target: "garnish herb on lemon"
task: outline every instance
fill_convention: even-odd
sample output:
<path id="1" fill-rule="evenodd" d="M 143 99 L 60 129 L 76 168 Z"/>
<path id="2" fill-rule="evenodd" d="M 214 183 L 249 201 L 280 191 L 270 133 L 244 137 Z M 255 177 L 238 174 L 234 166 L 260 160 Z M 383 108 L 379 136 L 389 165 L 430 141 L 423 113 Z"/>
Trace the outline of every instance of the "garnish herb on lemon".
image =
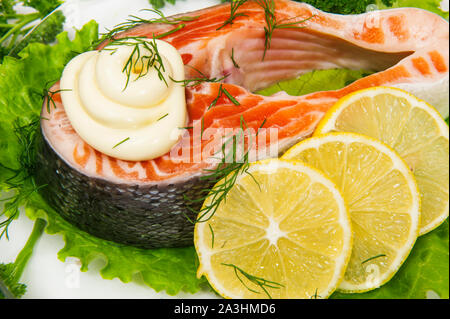
<path id="1" fill-rule="evenodd" d="M 344 279 L 338 289 L 343 292 L 363 292 L 378 288 L 392 278 L 409 254 L 417 238 L 420 214 L 420 197 L 414 177 L 408 167 L 398 155 L 387 146 L 376 140 L 365 136 L 351 133 L 333 133 L 308 139 L 291 148 L 282 158 L 292 160 L 300 160 L 322 171 L 338 185 L 346 201 L 351 219 L 354 238 L 352 253 Z"/>
<path id="2" fill-rule="evenodd" d="M 318 135 L 333 131 L 360 133 L 381 140 L 397 151 L 409 166 L 417 181 L 422 199 L 422 209 L 420 231 L 422 235 L 434 229 L 444 222 L 449 214 L 449 130 L 448 126 L 436 110 L 432 106 L 408 93 L 399 89 L 383 87 L 377 87 L 359 91 L 342 98 L 327 113 L 314 134 Z"/>
<path id="3" fill-rule="evenodd" d="M 312 298 L 316 297 L 326 298 L 337 288 L 343 277 L 351 253 L 352 239 L 351 225 L 344 200 L 335 184 L 319 171 L 300 162 L 275 159 L 251 163 L 247 173 L 241 174 L 228 194 L 227 198 L 207 221 L 196 223 L 194 239 L 200 263 L 198 277 L 205 275 L 213 288 L 222 296 L 228 298 Z M 206 199 L 205 206 L 210 199 Z"/>

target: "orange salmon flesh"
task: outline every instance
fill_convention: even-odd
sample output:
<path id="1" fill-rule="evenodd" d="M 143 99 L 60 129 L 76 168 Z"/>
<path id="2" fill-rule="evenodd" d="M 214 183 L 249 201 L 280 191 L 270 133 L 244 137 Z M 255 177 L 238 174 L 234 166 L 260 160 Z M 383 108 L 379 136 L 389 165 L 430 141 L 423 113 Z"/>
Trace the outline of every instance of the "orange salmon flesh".
<path id="1" fill-rule="evenodd" d="M 203 139 L 201 147 L 195 147 L 196 131 L 212 128 L 228 128 L 239 129 L 243 118 L 247 126 L 255 131 L 263 124 L 265 129 L 277 129 L 280 152 L 311 134 L 326 111 L 340 98 L 357 90 L 380 85 L 401 87 L 429 101 L 439 109 L 440 104 L 444 105 L 442 113 L 448 112 L 449 26 L 447 21 L 427 11 L 411 8 L 393 9 L 357 15 L 337 15 L 322 12 L 306 4 L 285 0 L 276 0 L 275 5 L 275 17 L 281 23 L 290 23 L 298 21 L 301 28 L 276 29 L 273 33 L 269 49 L 265 53 L 265 14 L 263 8 L 254 1 L 248 1 L 237 11 L 246 15 L 236 17 L 233 23 L 220 28 L 230 16 L 230 4 L 225 4 L 177 16 L 194 17 L 191 21 L 185 21 L 177 25 L 157 23 L 153 24 L 143 24 L 118 35 L 116 37 L 141 36 L 150 38 L 169 32 L 162 40 L 169 42 L 179 51 L 183 59 L 187 79 L 200 76 L 198 71 L 210 78 L 226 77 L 223 83 L 203 83 L 185 89 L 189 116 L 187 153 L 190 160 L 181 162 L 171 153 L 149 161 L 129 162 L 110 157 L 97 151 L 83 141 L 73 129 L 67 117 L 59 94 L 52 95 L 56 105 L 49 113 L 44 105 L 42 112 L 42 132 L 47 142 L 66 163 L 86 175 L 126 184 L 144 184 L 171 183 L 204 174 L 214 164 L 193 160 L 212 141 Z M 251 93 L 283 80 L 293 78 L 312 70 L 338 68 L 373 70 L 374 74 L 356 81 L 340 90 L 318 92 L 302 96 L 290 96 L 283 92 L 267 97 Z M 209 107 L 219 94 L 221 84 L 240 104 L 235 104 L 225 94 L 220 97 L 214 107 Z M 271 145 L 270 139 L 258 139 L 257 149 L 268 149 Z M 182 23 L 186 26 L 172 33 Z M 58 83 L 51 90 L 59 90 Z"/>

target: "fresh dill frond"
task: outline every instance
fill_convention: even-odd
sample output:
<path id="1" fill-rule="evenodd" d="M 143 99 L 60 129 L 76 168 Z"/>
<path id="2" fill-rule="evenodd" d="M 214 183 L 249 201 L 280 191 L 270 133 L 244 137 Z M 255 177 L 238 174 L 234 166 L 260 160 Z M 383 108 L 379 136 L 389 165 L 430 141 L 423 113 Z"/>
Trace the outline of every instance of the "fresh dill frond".
<path id="1" fill-rule="evenodd" d="M 117 50 L 117 46 L 132 46 L 133 49 L 122 70 L 126 74 L 127 78 L 123 91 L 127 88 L 133 73 L 136 74 L 135 81 L 147 74 L 151 68 L 155 68 L 158 73 L 158 78 L 168 86 L 167 80 L 164 76 L 165 69 L 163 61 L 156 44 L 156 39 L 161 39 L 182 29 L 187 25 L 182 22 L 194 21 L 197 17 L 185 17 L 167 18 L 159 9 L 145 9 L 141 11 L 149 11 L 157 14 L 158 18 L 148 19 L 142 18 L 132 15 L 124 22 L 117 25 L 106 33 L 101 36 L 99 40 L 92 45 L 93 49 L 108 40 L 108 42 L 102 50 L 111 50 L 113 55 Z M 159 35 L 153 35 L 153 42 L 145 37 L 130 37 L 115 38 L 117 34 L 127 31 L 137 26 L 144 24 L 155 24 L 157 23 L 161 24 L 176 25 L 175 28 Z M 140 51 L 145 49 L 145 53 Z M 116 48 L 111 48 L 113 46 Z"/>
<path id="2" fill-rule="evenodd" d="M 223 25 L 216 29 L 218 31 L 227 26 L 228 25 L 232 25 L 234 21 L 237 17 L 248 16 L 244 13 L 237 13 L 237 10 L 244 4 L 249 0 L 231 0 L 230 3 L 230 17 L 226 20 L 225 21 Z"/>
<path id="3" fill-rule="evenodd" d="M 316 288 L 314 295 L 312 295 L 310 299 L 318 299 L 322 297 L 319 295 L 318 294 L 318 289 Z"/>
<path id="4" fill-rule="evenodd" d="M 211 234 L 211 248 L 214 248 L 214 243 L 215 237 L 213 229 L 211 225 L 212 224 L 208 224 Z"/>
<path id="5" fill-rule="evenodd" d="M 159 121 L 163 119 L 169 115 L 167 112 L 166 114 L 160 117 L 157 121 Z"/>
<path id="6" fill-rule="evenodd" d="M 232 62 L 235 68 L 240 69 L 240 67 L 235 60 L 234 53 L 234 48 L 232 48 L 231 59 Z"/>
<path id="7" fill-rule="evenodd" d="M 177 129 L 184 130 L 189 130 L 195 128 L 192 126 L 188 126 L 190 127 L 180 127 Z"/>
<path id="8" fill-rule="evenodd" d="M 126 138 L 120 142 L 116 144 L 113 148 L 114 149 L 126 142 L 130 140 L 130 137 L 128 137 Z"/>
<path id="9" fill-rule="evenodd" d="M 27 203 L 30 197 L 40 189 L 47 185 L 37 186 L 33 178 L 36 167 L 37 169 L 35 142 L 40 122 L 40 118 L 33 119 L 26 123 L 18 117 L 14 122 L 14 133 L 22 150 L 17 159 L 18 164 L 18 168 L 12 168 L 0 163 L 1 166 L 12 174 L 5 181 L 6 186 L 8 191 L 16 191 L 13 196 L 1 200 L 5 202 L 3 210 L 0 215 L 7 218 L 0 223 L 0 240 L 4 235 L 9 240 L 8 230 L 13 221 L 18 217 L 20 213 L 19 208 Z"/>
<path id="10" fill-rule="evenodd" d="M 156 39 L 157 38 L 153 37 L 153 41 L 149 42 L 151 49 L 152 47 L 153 56 L 156 61 L 152 61 L 153 65 L 152 66 L 157 70 L 159 79 L 165 83 L 168 88 L 168 84 L 167 81 L 164 76 L 163 72 L 167 71 L 166 70 L 163 62 L 162 57 L 159 52 L 158 47 L 156 43 Z M 144 45 L 146 48 L 148 51 L 148 46 Z"/>
<path id="11" fill-rule="evenodd" d="M 275 0 L 254 0 L 263 8 L 264 12 L 266 25 L 264 28 L 265 34 L 265 38 L 264 51 L 262 60 L 264 60 L 266 56 L 268 49 L 270 51 L 273 34 L 276 29 L 299 29 L 307 27 L 298 25 L 304 23 L 313 17 L 314 15 L 308 18 L 299 21 L 287 22 L 296 19 L 297 17 L 292 18 L 278 21 L 275 13 Z"/>
<path id="12" fill-rule="evenodd" d="M 204 117 L 202 117 L 201 122 L 201 140 L 203 138 L 204 128 L 205 124 L 204 126 Z"/>
<path id="13" fill-rule="evenodd" d="M 226 89 L 221 86 L 222 88 L 222 93 L 225 94 L 234 105 L 239 106 L 241 105 L 240 102 L 238 102 L 236 98 L 229 93 Z"/>
<path id="14" fill-rule="evenodd" d="M 192 223 L 207 222 L 213 217 L 219 207 L 226 199 L 228 194 L 235 184 L 241 174 L 247 174 L 252 175 L 249 171 L 250 165 L 250 154 L 252 142 L 248 142 L 249 147 L 245 147 L 245 131 L 249 128 L 241 115 L 239 133 L 239 138 L 234 134 L 230 137 L 221 145 L 219 163 L 214 169 L 205 169 L 205 176 L 200 177 L 200 180 L 215 184 L 215 186 L 204 189 L 199 193 L 203 195 L 198 198 L 194 199 L 184 196 L 185 201 L 188 203 L 188 210 L 199 215 L 194 221 L 186 215 L 185 217 Z M 192 208 L 192 204 L 204 203 L 203 207 L 199 211 Z M 255 135 L 257 135 L 266 122 L 265 119 Z M 243 148 L 243 155 L 238 154 L 241 144 Z"/>
<path id="15" fill-rule="evenodd" d="M 32 91 L 31 93 L 40 96 L 41 98 L 45 103 L 47 112 L 50 114 L 52 106 L 55 110 L 56 108 L 56 103 L 53 97 L 56 94 L 66 91 L 71 91 L 71 89 L 61 89 L 53 91 L 49 89 L 54 85 L 49 85 L 52 83 L 56 82 L 56 80 L 53 81 L 48 81 L 45 85 L 43 90 L 42 93 L 40 93 L 36 91 Z"/>
<path id="16" fill-rule="evenodd" d="M 6 219 L 0 222 L 0 240 L 4 235 L 9 241 L 9 236 L 8 231 L 11 224 L 19 217 L 20 212 L 19 208 L 26 204 L 30 197 L 41 189 L 47 185 L 38 186 L 33 183 L 31 184 L 22 186 L 20 190 L 13 188 L 11 189 L 17 191 L 13 196 L 0 200 L 0 201 L 5 202 L 3 210 L 0 214 L 0 216 L 6 216 Z"/>
<path id="17" fill-rule="evenodd" d="M 263 55 L 263 59 L 264 61 L 267 51 L 270 49 L 271 45 L 272 36 L 275 29 L 276 22 L 275 9 L 275 2 L 272 0 L 256 0 L 256 1 L 263 9 L 264 10 L 266 26 L 264 27 L 265 35 L 265 43 L 264 45 L 265 47 Z"/>
<path id="18" fill-rule="evenodd" d="M 164 33 L 160 34 L 157 36 L 155 36 L 155 38 L 160 39 L 170 35 L 184 28 L 185 28 L 186 25 L 184 24 L 179 24 L 179 25 L 175 27 L 175 28 Z"/>
<path id="19" fill-rule="evenodd" d="M 239 101 L 226 90 L 223 86 L 223 84 L 222 83 L 219 87 L 218 95 L 216 97 L 211 103 L 208 108 L 209 111 L 212 107 L 216 106 L 217 103 L 222 96 L 223 94 L 228 97 L 228 98 L 234 105 L 239 106 L 241 105 Z"/>
<path id="20" fill-rule="evenodd" d="M 254 293 L 260 294 L 261 292 L 251 288 L 244 282 L 240 275 L 244 276 L 247 280 L 261 288 L 263 292 L 267 295 L 270 300 L 272 297 L 268 291 L 268 288 L 273 289 L 280 289 L 286 286 L 282 285 L 282 284 L 259 277 L 250 274 L 246 272 L 234 264 L 229 264 L 223 263 L 221 265 L 233 268 L 235 274 L 238 279 L 243 285 L 245 288 Z"/>
<path id="21" fill-rule="evenodd" d="M 133 73 L 135 76 L 134 82 L 147 75 L 151 68 L 154 68 L 158 74 L 158 78 L 168 86 L 167 80 L 164 75 L 165 70 L 166 70 L 161 56 L 156 43 L 156 38 L 150 39 L 143 37 L 124 37 L 108 43 L 103 50 L 111 51 L 112 55 L 118 50 L 118 46 L 122 46 L 133 47 L 130 55 L 126 61 L 124 66 L 122 72 L 126 74 L 126 82 L 123 90 L 126 90 L 131 80 Z"/>
<path id="22" fill-rule="evenodd" d="M 65 91 L 71 91 L 71 89 L 61 89 L 54 91 L 48 90 L 44 92 L 43 98 L 46 102 L 46 108 L 48 113 L 52 112 L 51 111 L 51 107 L 52 105 L 55 110 L 56 108 L 56 103 L 54 99 L 53 98 L 54 95 Z"/>
<path id="23" fill-rule="evenodd" d="M 218 95 L 216 97 L 210 104 L 208 107 L 208 111 L 209 110 L 213 107 L 216 106 L 217 103 L 221 96 L 222 96 L 223 92 L 223 86 L 222 83 L 219 87 Z"/>
<path id="24" fill-rule="evenodd" d="M 385 257 L 387 256 L 384 254 L 380 254 L 375 256 L 374 256 L 367 259 L 360 263 L 362 264 L 362 265 L 368 262 L 378 258 Z"/>
<path id="25" fill-rule="evenodd" d="M 199 72 L 200 76 L 194 77 L 192 77 L 188 79 L 180 80 L 176 80 L 171 77 L 170 76 L 171 81 L 175 82 L 176 83 L 182 84 L 183 87 L 193 87 L 198 85 L 202 83 L 217 83 L 221 82 L 229 76 L 227 75 L 220 78 L 214 77 L 216 78 L 210 78 L 205 75 L 200 71 L 196 69 Z M 191 66 L 185 65 L 189 68 Z"/>
<path id="26" fill-rule="evenodd" d="M 172 78 L 170 79 L 174 82 L 177 83 L 181 83 L 183 87 L 192 87 L 198 85 L 202 83 L 216 83 L 220 82 L 226 78 L 226 76 L 225 76 L 221 78 L 209 78 L 203 77 L 205 78 L 196 77 L 198 78 L 193 78 L 182 80 L 176 80 Z"/>
<path id="27" fill-rule="evenodd" d="M 159 16 L 156 18 L 146 19 L 134 15 L 130 15 L 126 21 L 121 23 L 117 25 L 106 33 L 102 34 L 99 40 L 93 46 L 97 46 L 106 40 L 113 40 L 116 35 L 123 32 L 127 31 L 133 28 L 143 24 L 156 24 L 179 25 L 172 30 L 168 33 L 162 34 L 155 38 L 160 38 L 168 35 L 181 29 L 185 27 L 185 23 L 184 25 L 183 22 L 188 22 L 193 21 L 199 17 L 192 17 L 188 16 L 176 17 L 165 17 L 163 13 L 157 9 L 144 9 L 140 11 L 144 11 L 155 13 Z"/>

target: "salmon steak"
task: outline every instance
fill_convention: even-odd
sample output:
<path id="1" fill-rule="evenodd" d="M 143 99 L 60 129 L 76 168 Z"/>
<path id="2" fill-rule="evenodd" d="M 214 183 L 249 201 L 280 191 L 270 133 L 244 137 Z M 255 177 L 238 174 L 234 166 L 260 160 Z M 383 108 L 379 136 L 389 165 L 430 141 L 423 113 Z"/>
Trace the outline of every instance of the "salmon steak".
<path id="1" fill-rule="evenodd" d="M 41 192 L 49 204 L 68 221 L 92 235 L 115 242 L 145 248 L 192 246 L 195 212 L 201 208 L 201 201 L 192 205 L 187 199 L 200 199 L 214 182 L 204 179 L 218 163 L 207 159 L 213 155 L 210 150 L 219 142 L 204 132 L 211 130 L 247 128 L 254 134 L 254 148 L 258 151 L 253 160 L 276 156 L 297 142 L 311 135 L 326 111 L 345 95 L 361 89 L 376 86 L 390 86 L 404 89 L 434 105 L 443 116 L 448 116 L 449 90 L 449 26 L 447 21 L 428 11 L 411 8 L 392 9 L 356 15 L 339 15 L 322 12 L 307 4 L 284 0 L 274 0 L 274 15 L 279 27 L 272 30 L 268 41 L 267 9 L 262 5 L 263 1 L 248 1 L 238 8 L 238 15 L 230 22 L 230 3 L 171 17 L 176 23 L 144 23 L 116 35 L 115 38 L 136 37 L 152 38 L 156 36 L 174 46 L 182 56 L 187 80 L 201 76 L 222 80 L 216 83 L 206 81 L 185 88 L 188 119 L 184 135 L 169 153 L 152 160 L 134 162 L 121 160 L 99 152 L 84 141 L 73 128 L 66 113 L 59 92 L 52 95 L 54 107 L 50 110 L 43 104 L 38 158 L 40 163 L 38 182 L 48 185 Z M 309 71 L 337 68 L 374 71 L 374 73 L 338 90 L 317 92 L 301 96 L 291 96 L 283 92 L 267 97 L 253 93 L 280 81 L 295 78 Z M 267 132 L 277 132 L 275 137 L 268 133 L 257 137 L 261 127 Z M 56 93 L 61 89 L 58 82 L 51 90 Z M 104 49 L 105 42 L 96 49 Z"/>

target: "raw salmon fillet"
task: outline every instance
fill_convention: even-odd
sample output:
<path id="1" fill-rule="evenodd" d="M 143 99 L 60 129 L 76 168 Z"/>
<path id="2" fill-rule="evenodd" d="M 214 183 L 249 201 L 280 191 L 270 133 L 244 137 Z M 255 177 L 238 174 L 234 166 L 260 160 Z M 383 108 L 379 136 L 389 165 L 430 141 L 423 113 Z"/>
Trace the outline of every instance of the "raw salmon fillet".
<path id="1" fill-rule="evenodd" d="M 188 144 L 190 161 L 181 162 L 170 153 L 154 160 L 138 162 L 128 162 L 115 159 L 102 154 L 83 142 L 70 125 L 59 96 L 54 94 L 57 106 L 49 113 L 43 107 L 42 116 L 48 119 L 42 121 L 43 134 L 50 145 L 67 163 L 85 175 L 125 184 L 170 184 L 203 174 L 213 164 L 193 160 L 211 141 L 203 139 L 201 148 L 192 146 L 194 139 L 198 139 L 198 128 L 240 128 L 242 118 L 250 128 L 256 130 L 260 127 L 278 129 L 279 152 L 311 134 L 326 111 L 340 98 L 354 91 L 368 87 L 384 85 L 403 88 L 433 104 L 444 116 L 448 115 L 449 26 L 447 21 L 430 12 L 412 8 L 394 9 L 358 15 L 335 15 L 322 12 L 306 4 L 283 0 L 276 0 L 275 5 L 277 22 L 284 23 L 307 20 L 297 25 L 305 28 L 285 29 L 276 29 L 272 36 L 271 45 L 264 58 L 266 21 L 263 8 L 255 1 L 246 2 L 237 12 L 246 14 L 236 18 L 233 23 L 220 28 L 230 16 L 230 5 L 226 4 L 180 15 L 194 17 L 192 21 L 181 22 L 177 25 L 159 24 L 143 24 L 116 37 L 137 36 L 151 37 L 169 32 L 183 24 L 182 29 L 162 38 L 177 48 L 183 57 L 187 78 L 199 77 L 198 70 L 210 78 L 226 76 L 223 86 L 241 105 L 236 105 L 223 94 L 214 107 L 209 107 L 218 95 L 221 83 L 206 83 L 186 88 L 189 117 L 190 137 L 179 142 Z M 281 80 L 293 78 L 313 69 L 345 68 L 370 70 L 378 72 L 359 80 L 340 90 L 319 92 L 297 97 L 282 92 L 269 97 L 251 93 Z M 266 139 L 255 145 L 259 149 L 268 149 L 270 141 Z"/>

